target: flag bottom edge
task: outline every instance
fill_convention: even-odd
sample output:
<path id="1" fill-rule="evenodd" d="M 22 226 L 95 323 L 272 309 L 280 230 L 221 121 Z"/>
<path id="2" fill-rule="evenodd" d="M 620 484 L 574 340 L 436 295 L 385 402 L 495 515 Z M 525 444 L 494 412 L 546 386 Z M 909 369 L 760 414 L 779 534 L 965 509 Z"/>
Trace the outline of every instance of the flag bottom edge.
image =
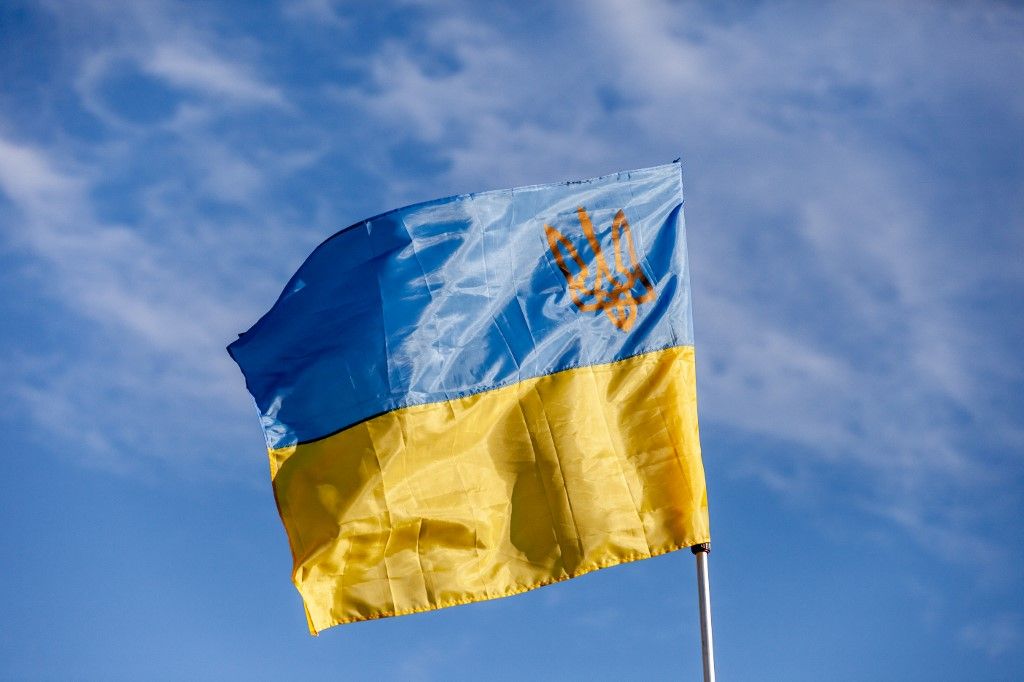
<path id="1" fill-rule="evenodd" d="M 701 544 L 710 542 L 710 535 L 706 534 L 689 541 L 655 549 L 648 553 L 637 553 L 581 567 L 572 572 L 524 585 L 515 585 L 501 593 L 473 595 L 462 599 L 447 600 L 434 604 L 408 609 L 398 609 L 334 620 L 319 628 L 315 628 L 306 607 L 307 622 L 311 636 L 318 636 L 320 632 L 335 626 L 434 611 L 445 608 L 494 600 L 514 596 L 540 588 L 569 580 L 600 570 L 660 556 Z"/>

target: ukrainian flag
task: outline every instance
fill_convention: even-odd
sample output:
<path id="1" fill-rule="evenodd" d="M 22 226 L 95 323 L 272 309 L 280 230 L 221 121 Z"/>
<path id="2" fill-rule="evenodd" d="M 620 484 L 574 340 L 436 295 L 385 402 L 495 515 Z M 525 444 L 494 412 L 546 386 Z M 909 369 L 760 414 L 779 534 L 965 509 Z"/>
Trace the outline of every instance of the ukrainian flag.
<path id="1" fill-rule="evenodd" d="M 675 163 L 578 182 L 535 186 L 445 198 L 385 213 L 342 230 L 320 245 L 293 276 L 273 308 L 228 348 L 255 399 L 268 445 L 273 488 L 294 558 L 293 580 L 303 598 L 311 633 L 340 624 L 507 596 L 622 563 L 709 541 L 707 502 L 698 435 L 692 324 L 680 165 Z"/>

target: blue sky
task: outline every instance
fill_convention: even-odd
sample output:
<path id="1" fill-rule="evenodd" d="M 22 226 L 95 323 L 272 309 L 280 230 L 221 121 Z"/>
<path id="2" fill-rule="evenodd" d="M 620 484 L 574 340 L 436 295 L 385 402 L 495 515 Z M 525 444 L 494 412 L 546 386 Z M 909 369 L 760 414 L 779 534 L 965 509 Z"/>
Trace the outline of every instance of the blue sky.
<path id="1" fill-rule="evenodd" d="M 270 489 L 263 441 L 252 404 L 223 347 L 270 306 L 291 273 L 318 242 L 346 224 L 403 204 L 461 192 L 586 177 L 683 158 L 695 313 L 701 423 L 711 507 L 713 602 L 720 676 L 730 680 L 1013 679 L 1024 666 L 1024 466 L 1024 313 L 1024 9 L 1012 3 L 637 3 L 279 2 L 13 2 L 0 4 L 0 339 L 7 470 L 0 480 L 0 677 L 55 679 L 202 679 L 337 676 L 353 679 L 695 679 L 700 666 L 692 557 L 682 553 L 607 570 L 514 598 L 308 634 Z"/>

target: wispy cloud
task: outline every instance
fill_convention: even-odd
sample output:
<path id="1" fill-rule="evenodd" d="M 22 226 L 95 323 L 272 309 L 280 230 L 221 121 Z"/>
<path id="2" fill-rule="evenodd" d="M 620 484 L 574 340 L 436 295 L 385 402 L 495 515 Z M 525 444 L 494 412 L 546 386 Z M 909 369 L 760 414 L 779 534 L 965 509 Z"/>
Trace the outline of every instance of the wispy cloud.
<path id="1" fill-rule="evenodd" d="M 1017 43 L 1022 13 L 996 5 L 978 11 L 940 6 L 910 9 L 878 3 L 851 9 L 838 4 L 800 13 L 703 9 L 693 4 L 599 2 L 536 13 L 462 6 L 458 12 L 418 5 L 415 32 L 371 42 L 356 62 L 340 59 L 332 76 L 301 83 L 273 78 L 251 41 L 210 31 L 204 13 L 183 19 L 164 4 L 82 5 L 75 10 L 107 26 L 110 41 L 81 46 L 69 79 L 106 134 L 101 142 L 21 141 L 9 135 L 3 143 L 0 182 L 19 215 L 16 241 L 54 268 L 53 294 L 99 325 L 129 333 L 197 379 L 169 390 L 222 395 L 230 371 L 219 347 L 254 317 L 307 247 L 335 226 L 337 186 L 317 182 L 277 195 L 292 174 L 328 171 L 339 156 L 372 180 L 381 206 L 447 193 L 558 179 L 662 162 L 684 152 L 697 317 L 703 419 L 774 442 L 772 457 L 709 453 L 781 490 L 807 489 L 818 467 L 850 472 L 861 508 L 933 545 L 945 537 L 975 535 L 979 516 L 1003 504 L 984 492 L 1018 476 L 1024 431 L 1005 397 L 1024 384 L 1012 330 L 1000 313 L 1024 287 L 1021 205 L 1005 200 L 1021 184 L 1020 143 L 991 138 L 989 121 L 1018 132 L 1024 95 L 1004 86 L 1022 75 Z M 170 91 L 169 113 L 153 121 L 131 121 L 108 96 L 109 81 L 119 68 L 143 75 Z M 281 9 L 296 24 L 343 25 L 337 4 L 299 1 Z M 108 217 L 103 195 L 126 185 L 132 220 Z M 1007 158 L 1002 177 L 983 176 L 982 153 Z M 175 172 L 146 174 L 159 163 Z M 791 41 L 796 21 L 803 38 Z"/>
<path id="2" fill-rule="evenodd" d="M 284 106 L 285 100 L 280 90 L 256 77 L 246 65 L 230 62 L 200 46 L 190 45 L 159 44 L 145 58 L 143 66 L 148 72 L 166 79 L 173 85 L 187 89 L 195 89 L 211 96 L 226 98 L 232 100 L 277 106 Z"/>
<path id="3" fill-rule="evenodd" d="M 143 466 L 142 452 L 158 460 L 180 456 L 183 443 L 161 436 L 159 442 L 148 442 L 148 433 L 162 433 L 162 417 L 171 402 L 180 410 L 220 411 L 217 405 L 229 397 L 236 378 L 228 362 L 220 356 L 224 340 L 241 320 L 228 301 L 216 293 L 209 273 L 196 276 L 175 252 L 175 239 L 152 241 L 128 226 L 104 222 L 96 217 L 87 192 L 96 180 L 88 174 L 61 168 L 41 150 L 0 139 L 0 191 L 13 205 L 15 212 L 8 224 L 8 247 L 29 255 L 46 266 L 37 284 L 43 294 L 73 317 L 83 317 L 98 326 L 99 336 L 83 335 L 61 358 L 39 350 L 11 360 L 16 400 L 48 434 L 65 438 L 92 465 L 123 471 Z M 201 420 L 183 430 L 197 436 L 208 422 Z M 100 339 L 115 340 L 117 347 L 104 347 Z M 133 411 L 146 404 L 150 409 Z"/>
<path id="4" fill-rule="evenodd" d="M 54 265 L 58 276 L 54 281 L 62 298 L 75 300 L 75 308 L 93 315 L 101 321 L 112 321 L 142 337 L 151 345 L 175 347 L 212 341 L 212 332 L 204 323 L 224 316 L 216 300 L 205 297 L 201 302 L 214 308 L 199 318 L 165 300 L 171 293 L 184 294 L 192 284 L 175 277 L 157 248 L 128 226 L 100 223 L 96 219 L 86 193 L 89 183 L 85 177 L 58 170 L 50 159 L 37 149 L 0 139 L 0 187 L 20 211 L 16 234 L 19 242 Z"/>
<path id="5" fill-rule="evenodd" d="M 296 21 L 311 21 L 327 27 L 344 27 L 349 25 L 339 10 L 338 4 L 333 0 L 287 0 L 283 3 L 282 12 L 286 18 Z"/>
<path id="6" fill-rule="evenodd" d="M 33 274 L 39 294 L 82 328 L 74 345 L 62 355 L 31 346 L 11 364 L 13 400 L 50 440 L 66 444 L 84 464 L 121 472 L 151 473 L 152 467 L 237 474 L 231 451 L 252 416 L 235 400 L 241 382 L 223 346 L 259 312 L 240 292 L 265 288 L 264 300 L 273 300 L 275 284 L 260 277 L 276 257 L 261 247 L 288 239 L 288 230 L 265 230 L 259 239 L 251 238 L 253 225 L 280 225 L 284 213 L 265 199 L 272 182 L 309 165 L 319 152 L 290 146 L 279 151 L 269 141 L 247 137 L 252 126 L 236 125 L 252 107 L 287 110 L 281 91 L 255 75 L 255 69 L 202 31 L 170 20 L 166 6 L 156 2 L 116 13 L 106 5 L 78 8 L 116 37 L 101 45 L 79 44 L 72 68 L 62 75 L 105 130 L 103 139 L 82 141 L 69 136 L 31 142 L 0 134 L 0 193 L 10 209 L 2 218 L 4 248 L 43 266 Z M 135 121 L 110 100 L 111 78 L 126 73 L 144 74 L 170 90 L 171 114 L 152 121 Z M 168 431 L 166 415 L 193 415 Z M 217 217 L 210 206 L 230 206 L 234 210 Z M 176 169 L 172 175 L 151 170 L 169 163 Z M 235 129 L 226 134 L 217 127 L 235 119 Z"/>
<path id="7" fill-rule="evenodd" d="M 5 291 L 1 401 L 18 443 L 39 443 L 38 452 L 16 452 L 29 467 L 48 455 L 134 479 L 231 480 L 214 491 L 233 505 L 240 483 L 267 486 L 259 425 L 224 346 L 271 305 L 287 278 L 317 243 L 340 226 L 396 205 L 453 193 L 588 176 L 684 157 L 701 403 L 713 520 L 735 532 L 719 553 L 717 616 L 727 639 L 757 644 L 746 596 L 764 588 L 764 606 L 790 600 L 789 587 L 826 606 L 780 614 L 799 626 L 831 607 L 837 580 L 860 574 L 850 588 L 922 613 L 868 613 L 875 605 L 835 603 L 841 616 L 925 629 L 883 647 L 872 635 L 849 641 L 910 657 L 943 641 L 980 670 L 1011 670 L 1022 645 L 1020 512 L 1024 485 L 1024 370 L 1018 346 L 1024 335 L 1024 88 L 1024 11 L 1011 3 L 680 3 L 658 0 L 499 4 L 446 0 L 385 5 L 309 0 L 277 4 L 39 0 L 16 5 L 10 42 L 40 43 L 0 65 L 0 253 Z M 441 616 L 419 632 L 404 656 L 380 658 L 380 675 L 439 680 L 492 667 L 502 633 L 537 638 L 575 624 L 592 642 L 612 642 L 635 673 L 630 640 L 676 644 L 696 632 L 673 614 L 644 624 L 651 611 L 634 592 L 611 604 L 622 585 L 591 581 L 535 594 L 550 629 L 536 628 L 525 602 L 495 603 L 504 623 Z M 870 547 L 887 561 L 862 552 L 827 581 L 814 583 L 820 564 L 794 576 L 790 546 L 749 571 L 750 540 L 735 530 L 762 512 L 806 552 Z M 778 505 L 752 509 L 762 488 L 799 507 L 797 521 Z M 167 636 L 187 649 L 202 618 Z M 477 640 L 449 636 L 470 621 L 481 624 Z M 234 566 L 230 555 L 203 554 L 203 566 Z M 819 538 L 802 535 L 804 521 L 825 530 Z M 660 583 L 649 604 L 672 602 Z M 125 648 L 112 634 L 101 653 Z M 261 625 L 238 637 L 266 637 Z M 844 630 L 829 641 L 846 647 Z"/>
<path id="8" fill-rule="evenodd" d="M 1024 267 L 1013 255 L 1022 246 L 1020 213 L 999 214 L 1016 232 L 961 214 L 957 225 L 941 202 L 951 193 L 988 192 L 985 182 L 960 171 L 946 141 L 973 134 L 984 145 L 987 125 L 957 104 L 964 92 L 1008 122 L 1023 104 L 1019 92 L 1008 96 L 1002 84 L 1021 76 L 1014 29 L 1021 14 L 1003 7 L 976 14 L 941 6 L 915 12 L 914 22 L 903 21 L 903 9 L 879 4 L 848 10 L 838 5 L 799 16 L 803 40 L 791 41 L 794 19 L 784 12 L 717 15 L 687 4 L 605 2 L 577 7 L 576 20 L 542 27 L 544 39 L 516 45 L 502 39 L 501 22 L 515 22 L 518 35 L 540 28 L 531 19 L 479 13 L 427 21 L 420 44 L 385 43 L 369 61 L 369 83 L 340 90 L 343 101 L 427 145 L 448 163 L 447 174 L 460 189 L 534 181 L 664 161 L 685 151 L 702 385 L 704 419 L 768 437 L 801 458 L 851 471 L 852 480 L 863 480 L 864 510 L 899 507 L 900 513 L 878 513 L 885 523 L 897 523 L 925 544 L 938 543 L 937 530 L 965 537 L 978 527 L 966 510 L 993 508 L 984 491 L 1019 466 L 1023 434 L 1017 418 L 998 399 L 1024 379 L 1009 337 L 993 339 L 991 325 L 969 303 L 981 290 L 1024 291 Z M 777 481 L 790 462 L 757 458 L 742 466 Z M 954 58 L 946 47 L 955 34 L 960 48 Z"/>
<path id="9" fill-rule="evenodd" d="M 1019 617 L 1012 614 L 1001 614 L 992 619 L 973 622 L 963 626 L 959 633 L 961 641 L 969 647 L 980 650 L 991 657 L 997 657 L 1016 649 L 1024 639 Z"/>

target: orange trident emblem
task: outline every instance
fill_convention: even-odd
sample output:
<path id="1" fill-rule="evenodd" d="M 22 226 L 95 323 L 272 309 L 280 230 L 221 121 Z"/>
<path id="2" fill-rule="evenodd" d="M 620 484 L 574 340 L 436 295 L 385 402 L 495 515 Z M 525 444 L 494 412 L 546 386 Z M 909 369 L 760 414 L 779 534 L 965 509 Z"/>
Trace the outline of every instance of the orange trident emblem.
<path id="1" fill-rule="evenodd" d="M 604 257 L 591 220 L 585 208 L 581 206 L 576 211 L 586 239 L 594 254 L 594 278 L 592 286 L 587 286 L 591 271 L 578 253 L 572 242 L 552 226 L 545 224 L 545 231 L 550 249 L 567 282 L 574 304 L 582 311 L 603 311 L 615 327 L 623 331 L 629 331 L 635 322 L 639 304 L 655 299 L 656 293 L 652 284 L 638 263 L 629 224 L 623 211 L 619 210 L 614 217 L 611 229 L 616 274 L 612 273 Z M 622 241 L 626 244 L 629 261 L 628 268 L 623 261 Z M 634 288 L 639 283 L 644 291 L 638 296 L 634 294 Z M 571 272 L 566 255 L 576 267 L 576 274 Z"/>

